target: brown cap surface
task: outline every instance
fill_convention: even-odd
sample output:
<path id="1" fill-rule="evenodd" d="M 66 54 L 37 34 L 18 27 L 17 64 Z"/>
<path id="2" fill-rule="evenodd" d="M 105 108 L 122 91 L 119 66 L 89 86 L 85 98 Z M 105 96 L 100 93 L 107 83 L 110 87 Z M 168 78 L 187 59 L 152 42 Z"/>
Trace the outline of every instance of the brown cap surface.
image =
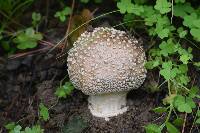
<path id="1" fill-rule="evenodd" d="M 68 64 L 68 73 L 71 81 L 76 88 L 82 90 L 82 92 L 88 95 L 99 94 L 111 92 L 128 91 L 132 89 L 136 89 L 141 86 L 146 76 L 146 69 L 144 68 L 145 58 L 145 53 L 142 47 L 137 40 L 133 37 L 128 37 L 126 33 L 123 31 L 116 30 L 112 28 L 107 28 L 99 27 L 101 28 L 96 28 L 91 32 L 84 32 L 78 39 L 74 44 L 74 47 L 69 51 L 67 60 Z"/>

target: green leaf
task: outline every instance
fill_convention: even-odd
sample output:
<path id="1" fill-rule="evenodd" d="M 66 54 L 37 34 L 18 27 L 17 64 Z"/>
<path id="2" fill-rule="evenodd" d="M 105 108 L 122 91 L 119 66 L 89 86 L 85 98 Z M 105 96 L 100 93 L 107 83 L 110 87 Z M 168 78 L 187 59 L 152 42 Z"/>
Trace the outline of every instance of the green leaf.
<path id="1" fill-rule="evenodd" d="M 190 90 L 189 93 L 189 97 L 194 98 L 199 92 L 199 88 L 197 86 L 193 86 Z"/>
<path id="2" fill-rule="evenodd" d="M 174 99 L 174 107 L 176 107 L 177 108 L 179 112 L 183 112 L 190 113 L 192 112 L 192 108 L 195 108 L 196 106 L 192 98 L 188 97 L 186 97 L 186 98 L 180 95 L 177 95 Z"/>
<path id="3" fill-rule="evenodd" d="M 195 122 L 196 124 L 200 124 L 200 118 L 198 118 Z"/>
<path id="4" fill-rule="evenodd" d="M 161 130 L 159 126 L 155 124 L 147 124 L 149 125 L 145 126 L 145 129 L 146 133 L 161 133 Z"/>
<path id="5" fill-rule="evenodd" d="M 176 52 L 176 50 L 177 50 L 175 45 L 172 41 L 172 40 L 169 39 L 167 42 L 163 41 L 159 46 L 159 48 L 162 50 L 160 52 L 162 55 L 167 57 L 169 54 L 172 54 Z"/>
<path id="6" fill-rule="evenodd" d="M 188 64 L 188 62 L 190 59 L 189 55 L 185 54 L 187 55 L 181 55 L 180 57 L 180 61 L 184 62 L 182 63 L 184 64 Z"/>
<path id="7" fill-rule="evenodd" d="M 188 72 L 188 69 L 187 65 L 183 64 L 181 64 L 178 66 L 179 68 L 180 73 L 184 74 Z"/>
<path id="8" fill-rule="evenodd" d="M 58 88 L 57 89 L 55 93 L 55 95 L 59 97 L 60 98 L 65 98 L 69 95 L 71 94 L 74 89 L 74 87 L 72 83 L 70 82 L 66 82 L 66 83 Z"/>
<path id="9" fill-rule="evenodd" d="M 88 0 L 79 0 L 83 3 L 88 3 L 90 1 Z"/>
<path id="10" fill-rule="evenodd" d="M 24 49 L 22 50 L 30 48 L 35 48 L 37 45 L 37 41 L 41 40 L 42 39 L 42 35 L 40 33 L 36 33 L 32 27 L 30 28 L 25 29 L 25 31 L 20 33 L 21 34 L 17 35 L 16 39 L 15 37 L 13 41 L 17 44 L 17 48 L 20 49 Z"/>
<path id="11" fill-rule="evenodd" d="M 185 0 L 175 0 L 175 3 L 185 3 Z"/>
<path id="12" fill-rule="evenodd" d="M 169 36 L 170 32 L 174 30 L 173 26 L 170 26 L 170 22 L 168 17 L 166 15 L 162 16 L 161 15 L 157 15 L 156 18 L 156 22 L 157 20 L 155 31 L 161 39 L 162 39 Z"/>
<path id="13" fill-rule="evenodd" d="M 197 110 L 197 117 L 200 117 L 200 110 Z"/>
<path id="14" fill-rule="evenodd" d="M 184 119 L 183 119 L 179 117 L 180 118 L 175 119 L 173 122 L 174 125 L 181 127 L 183 125 L 184 121 Z"/>
<path id="15" fill-rule="evenodd" d="M 183 27 L 179 27 L 177 30 L 178 34 L 179 32 L 179 37 L 182 38 L 184 38 L 187 34 L 187 30 L 184 30 Z"/>
<path id="16" fill-rule="evenodd" d="M 176 68 L 172 68 L 172 62 L 170 61 L 166 62 L 165 61 L 162 65 L 162 69 L 160 70 L 160 74 L 167 80 L 172 79 L 176 77 L 177 73 L 179 73 L 179 70 Z"/>
<path id="17" fill-rule="evenodd" d="M 134 4 L 130 1 L 132 0 L 121 0 L 121 1 L 117 3 L 117 7 L 119 8 L 121 14 L 125 14 L 126 12 L 129 13 L 133 13 L 134 8 Z"/>
<path id="18" fill-rule="evenodd" d="M 27 127 L 26 126 L 25 131 L 21 132 L 22 133 L 44 133 L 44 129 L 41 129 L 40 125 L 36 125 L 31 128 Z"/>
<path id="19" fill-rule="evenodd" d="M 173 9 L 174 7 L 174 13 L 173 11 L 174 15 L 175 16 L 183 18 L 191 13 L 193 13 L 195 11 L 192 7 L 190 3 L 185 3 L 183 4 L 178 4 L 174 5 Z"/>
<path id="20" fill-rule="evenodd" d="M 54 16 L 55 17 L 59 18 L 61 22 L 64 22 L 66 20 L 66 16 L 70 15 L 72 13 L 72 9 L 69 7 L 65 7 L 63 10 L 59 11 L 58 10 Z"/>
<path id="21" fill-rule="evenodd" d="M 147 0 L 134 0 L 134 3 L 139 4 L 144 4 L 149 1 Z"/>
<path id="22" fill-rule="evenodd" d="M 192 28 L 190 31 L 191 34 L 194 38 L 195 39 L 198 41 L 200 41 L 200 28 Z"/>
<path id="23" fill-rule="evenodd" d="M 179 112 L 182 112 L 191 113 L 192 111 L 191 107 L 187 104 L 183 103 L 179 105 L 177 109 L 178 109 Z"/>
<path id="24" fill-rule="evenodd" d="M 194 26 L 193 21 L 196 20 L 197 20 L 197 15 L 194 11 L 192 14 L 184 16 L 184 18 L 183 25 L 189 27 L 189 28 L 193 28 Z M 192 20 L 192 21 L 191 22 L 191 20 Z"/>
<path id="25" fill-rule="evenodd" d="M 193 23 L 194 26 L 198 28 L 200 28 L 200 19 L 196 20 L 194 20 Z"/>
<path id="26" fill-rule="evenodd" d="M 180 131 L 173 125 L 169 122 L 164 123 L 166 124 L 167 129 L 168 133 L 180 133 Z"/>
<path id="27" fill-rule="evenodd" d="M 157 10 L 160 11 L 161 14 L 163 14 L 167 13 L 171 11 L 171 3 L 166 0 L 157 0 L 156 3 L 157 4 L 153 7 Z"/>
<path id="28" fill-rule="evenodd" d="M 11 129 L 11 133 L 21 133 L 21 131 L 22 127 L 20 125 L 16 125 L 12 131 Z"/>
<path id="29" fill-rule="evenodd" d="M 9 130 L 13 130 L 15 128 L 16 124 L 14 122 L 10 122 L 12 123 L 8 123 L 6 126 L 5 124 L 5 128 Z"/>
<path id="30" fill-rule="evenodd" d="M 34 12 L 33 11 L 32 16 L 33 21 L 40 21 L 41 19 L 41 14 L 39 13 Z"/>
<path id="31" fill-rule="evenodd" d="M 139 5 L 136 5 L 136 3 L 133 7 L 132 11 L 129 13 L 133 13 L 139 16 L 140 15 L 144 12 L 144 10 L 143 6 Z"/>
<path id="32" fill-rule="evenodd" d="M 196 104 L 195 103 L 191 97 L 186 97 L 186 104 L 187 104 L 192 108 L 196 108 Z"/>
<path id="33" fill-rule="evenodd" d="M 187 75 L 182 74 L 178 76 L 178 77 L 180 81 L 179 82 L 184 85 L 187 85 L 189 83 L 190 79 Z"/>
<path id="34" fill-rule="evenodd" d="M 200 68 L 200 62 L 193 62 L 193 65 L 199 68 Z"/>
<path id="35" fill-rule="evenodd" d="M 166 37 L 168 37 L 168 36 L 170 32 L 171 31 L 167 28 L 163 28 L 165 29 L 160 30 L 157 32 L 159 37 L 162 39 Z"/>
<path id="36" fill-rule="evenodd" d="M 167 108 L 165 107 L 156 107 L 158 108 L 154 108 L 153 111 L 157 113 L 162 113 L 167 112 Z"/>
<path id="37" fill-rule="evenodd" d="M 178 48 L 178 52 L 180 55 L 180 61 L 184 62 L 182 63 L 184 64 L 188 64 L 188 61 L 191 60 L 192 60 L 193 56 L 191 53 L 191 49 L 188 48 L 188 50 L 184 49 L 181 47 Z"/>
<path id="38" fill-rule="evenodd" d="M 45 121 L 49 120 L 49 115 L 48 108 L 42 103 L 40 103 L 39 108 L 39 110 L 40 118 L 44 120 Z"/>
<path id="39" fill-rule="evenodd" d="M 158 66 L 159 66 L 160 62 L 159 60 L 151 60 L 153 61 L 149 61 L 145 63 L 145 68 L 150 69 L 152 69 Z"/>

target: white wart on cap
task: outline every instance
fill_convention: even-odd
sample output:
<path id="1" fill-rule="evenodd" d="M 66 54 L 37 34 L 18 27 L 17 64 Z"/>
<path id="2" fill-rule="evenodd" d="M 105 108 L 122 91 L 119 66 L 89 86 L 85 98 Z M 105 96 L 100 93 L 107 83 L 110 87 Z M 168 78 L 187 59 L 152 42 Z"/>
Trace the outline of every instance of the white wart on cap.
<path id="1" fill-rule="evenodd" d="M 84 32 L 78 39 L 74 44 L 72 49 L 69 51 L 67 60 L 68 64 L 68 71 L 69 77 L 71 81 L 76 88 L 80 90 L 87 95 L 90 95 L 89 100 L 89 107 L 92 114 L 98 117 L 103 117 L 107 119 L 109 117 L 115 116 L 126 111 L 127 110 L 126 103 L 126 93 L 130 90 L 139 88 L 144 81 L 146 76 L 146 69 L 144 68 L 144 64 L 146 60 L 144 51 L 141 45 L 134 37 L 129 37 L 124 31 L 120 31 L 113 28 L 107 28 L 99 27 L 101 28 L 96 28 L 91 32 Z"/>

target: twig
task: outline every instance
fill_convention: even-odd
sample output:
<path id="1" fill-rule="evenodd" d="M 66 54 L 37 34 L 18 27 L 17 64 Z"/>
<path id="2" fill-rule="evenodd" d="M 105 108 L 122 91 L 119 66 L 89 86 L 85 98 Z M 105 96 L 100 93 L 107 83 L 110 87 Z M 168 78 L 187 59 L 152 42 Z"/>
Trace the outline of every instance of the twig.
<path id="1" fill-rule="evenodd" d="M 20 53 L 13 55 L 12 55 L 7 58 L 12 59 L 13 59 L 25 56 L 30 55 L 32 55 L 38 52 L 41 52 L 49 49 L 52 47 L 43 47 L 45 48 L 35 50 L 33 51 L 26 52 L 24 53 Z"/>
<path id="2" fill-rule="evenodd" d="M 173 6 L 173 0 L 171 2 L 172 6 L 171 7 L 171 25 L 173 21 L 173 11 L 174 13 Z"/>
<path id="3" fill-rule="evenodd" d="M 55 46 L 53 43 L 42 40 L 41 41 L 40 39 L 39 44 L 45 45 L 43 46 L 47 46 L 46 47 L 38 49 L 35 50 L 22 53 L 17 53 L 19 54 L 12 55 L 7 58 L 12 59 L 13 59 L 25 56 L 29 55 L 33 55 L 33 54 L 47 50 Z M 62 48 L 60 46 L 57 48 Z"/>
<path id="4" fill-rule="evenodd" d="M 72 17 L 75 3 L 75 0 L 73 0 L 72 3 L 71 7 L 72 9 L 72 13 L 71 13 L 69 18 L 67 30 L 65 36 L 67 36 L 69 34 L 71 26 Z M 68 38 L 69 37 L 65 38 L 64 43 L 64 47 L 63 45 L 62 52 L 63 52 L 68 45 L 68 40 L 67 42 Z"/>
<path id="5" fill-rule="evenodd" d="M 187 113 L 185 113 L 185 116 L 183 125 L 182 129 L 182 133 L 184 133 L 185 126 L 187 117 Z"/>

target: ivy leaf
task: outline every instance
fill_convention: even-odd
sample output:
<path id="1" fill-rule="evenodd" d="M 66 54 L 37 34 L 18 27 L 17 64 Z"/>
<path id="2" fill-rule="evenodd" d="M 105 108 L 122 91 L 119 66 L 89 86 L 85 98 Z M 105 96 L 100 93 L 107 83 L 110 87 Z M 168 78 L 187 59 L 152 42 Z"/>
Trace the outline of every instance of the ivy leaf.
<path id="1" fill-rule="evenodd" d="M 192 108 L 196 108 L 196 104 L 195 103 L 191 97 L 186 97 L 186 103 Z"/>
<path id="2" fill-rule="evenodd" d="M 180 127 L 183 125 L 184 121 L 184 119 L 179 117 L 173 121 L 173 124 Z"/>
<path id="3" fill-rule="evenodd" d="M 88 0 L 79 0 L 83 3 L 88 3 L 90 1 Z"/>
<path id="4" fill-rule="evenodd" d="M 197 110 L 197 116 L 200 117 L 200 110 Z"/>
<path id="5" fill-rule="evenodd" d="M 16 126 L 15 127 L 13 130 L 13 131 L 10 132 L 17 133 L 21 133 L 21 131 L 22 127 L 20 125 L 18 125 Z"/>
<path id="6" fill-rule="evenodd" d="M 200 19 L 196 20 L 194 20 L 193 23 L 194 26 L 198 28 L 200 28 Z"/>
<path id="7" fill-rule="evenodd" d="M 180 133 L 180 131 L 173 125 L 169 122 L 164 123 L 166 124 L 167 129 L 168 133 Z"/>
<path id="8" fill-rule="evenodd" d="M 178 77 L 180 81 L 179 82 L 184 85 L 187 85 L 189 83 L 190 79 L 187 75 L 180 74 L 182 75 L 178 76 Z"/>
<path id="9" fill-rule="evenodd" d="M 145 19 L 145 25 L 149 26 L 153 26 L 154 22 L 155 24 L 157 20 L 157 16 L 158 15 L 155 14 L 151 15 L 147 17 L 145 17 L 144 21 Z"/>
<path id="10" fill-rule="evenodd" d="M 58 88 L 57 89 L 55 93 L 55 95 L 59 97 L 60 98 L 65 98 L 69 95 L 71 94 L 74 89 L 74 87 L 71 82 L 66 82 L 66 83 Z"/>
<path id="11" fill-rule="evenodd" d="M 153 7 L 157 10 L 160 11 L 161 14 L 163 14 L 167 13 L 171 11 L 171 3 L 166 0 L 157 0 L 156 3 L 157 4 Z"/>
<path id="12" fill-rule="evenodd" d="M 32 27 L 30 28 L 25 29 L 25 31 L 20 33 L 21 34 L 17 35 L 16 39 L 15 37 L 13 41 L 17 44 L 17 48 L 19 49 L 23 49 L 34 48 L 37 46 L 37 41 L 42 39 L 42 35 L 40 33 L 36 33 Z"/>
<path id="13" fill-rule="evenodd" d="M 40 125 L 36 125 L 31 128 L 29 127 L 24 128 L 26 129 L 20 133 L 44 133 L 44 129 L 41 129 Z"/>
<path id="14" fill-rule="evenodd" d="M 184 38 L 187 34 L 187 30 L 184 30 L 183 27 L 179 27 L 177 30 L 178 34 L 179 32 L 179 37 L 182 38 Z"/>
<path id="15" fill-rule="evenodd" d="M 70 15 L 72 13 L 72 9 L 69 7 L 65 7 L 63 10 L 59 11 L 58 10 L 54 16 L 55 17 L 59 18 L 61 22 L 64 22 L 66 20 L 66 16 Z"/>
<path id="16" fill-rule="evenodd" d="M 33 12 L 32 15 L 32 24 L 35 28 L 40 21 L 41 19 L 41 14 L 39 13 Z"/>
<path id="17" fill-rule="evenodd" d="M 161 130 L 159 126 L 155 124 L 150 124 L 146 126 L 145 125 L 145 129 L 146 133 L 161 133 Z"/>
<path id="18" fill-rule="evenodd" d="M 166 62 L 165 61 L 162 65 L 162 69 L 160 70 L 160 74 L 167 80 L 172 79 L 176 77 L 177 73 L 179 73 L 179 70 L 176 68 L 172 68 L 172 62 L 170 61 Z"/>
<path id="19" fill-rule="evenodd" d="M 117 7 L 119 8 L 121 14 L 125 14 L 126 12 L 131 13 L 133 13 L 134 5 L 131 1 L 132 0 L 121 0 L 121 1 L 117 3 Z"/>
<path id="20" fill-rule="evenodd" d="M 154 108 L 153 111 L 157 113 L 162 113 L 167 112 L 167 108 L 165 107 L 156 107 L 158 108 Z"/>
<path id="21" fill-rule="evenodd" d="M 162 39 L 169 36 L 170 31 L 169 28 L 165 28 L 163 29 L 162 29 L 158 31 L 157 32 L 158 36 Z"/>
<path id="22" fill-rule="evenodd" d="M 151 26 L 155 23 L 157 22 L 157 16 L 161 14 L 156 14 L 156 12 L 153 8 L 152 6 L 145 6 L 144 4 L 143 8 L 144 6 L 144 11 L 140 16 L 144 18 L 145 22 L 145 25 Z"/>
<path id="23" fill-rule="evenodd" d="M 193 62 L 193 65 L 197 67 L 198 68 L 200 68 L 200 62 Z"/>
<path id="24" fill-rule="evenodd" d="M 182 103 L 177 107 L 179 108 L 177 108 L 179 112 L 182 112 L 191 113 L 192 111 L 191 107 L 187 104 L 183 103 Z"/>
<path id="25" fill-rule="evenodd" d="M 192 60 L 193 56 L 191 53 L 191 48 L 188 48 L 188 52 L 187 50 L 182 48 L 182 47 L 179 46 L 178 51 L 178 52 L 181 56 L 180 57 L 180 61 L 184 62 L 183 63 L 183 64 L 187 64 L 189 60 Z"/>
<path id="26" fill-rule="evenodd" d="M 14 122 L 10 122 L 12 123 L 8 123 L 6 126 L 5 124 L 5 128 L 9 130 L 13 130 L 15 128 L 16 124 Z"/>
<path id="27" fill-rule="evenodd" d="M 162 39 L 169 36 L 170 31 L 172 31 L 173 30 L 170 25 L 170 22 L 167 16 L 166 15 L 164 16 L 157 15 L 156 17 L 157 19 L 156 27 L 155 31 L 161 39 Z"/>
<path id="28" fill-rule="evenodd" d="M 132 11 L 129 13 L 133 13 L 139 16 L 139 14 L 140 16 L 142 12 L 143 14 L 144 10 L 143 6 L 139 5 L 136 5 L 136 3 L 133 7 Z"/>
<path id="29" fill-rule="evenodd" d="M 185 54 L 187 55 L 181 55 L 180 57 L 180 61 L 184 62 L 182 63 L 184 64 L 188 64 L 188 62 L 190 59 L 189 55 Z"/>
<path id="30" fill-rule="evenodd" d="M 196 29 L 198 28 L 192 28 L 190 31 L 191 34 L 194 38 L 195 39 L 198 41 L 200 41 L 200 28 Z"/>
<path id="31" fill-rule="evenodd" d="M 193 28 L 194 26 L 193 21 L 196 20 L 197 20 L 197 14 L 195 12 L 189 15 L 184 16 L 184 18 L 183 25 L 189 27 L 189 28 Z M 192 20 L 192 21 L 191 22 L 191 20 Z"/>
<path id="32" fill-rule="evenodd" d="M 170 54 L 172 54 L 176 52 L 176 48 L 174 43 L 173 43 L 171 39 L 170 38 L 167 42 L 163 41 L 159 46 L 160 50 L 161 49 L 160 53 L 164 56 L 166 57 Z"/>
<path id="33" fill-rule="evenodd" d="M 185 0 L 175 0 L 175 3 L 185 3 Z"/>
<path id="34" fill-rule="evenodd" d="M 160 62 L 159 60 L 151 60 L 153 61 L 149 61 L 145 63 L 145 67 L 148 69 L 152 69 L 158 66 L 159 66 Z"/>
<path id="35" fill-rule="evenodd" d="M 198 118 L 195 122 L 196 124 L 200 124 L 200 118 Z"/>
<path id="36" fill-rule="evenodd" d="M 191 99 L 193 98 L 188 97 L 184 98 L 186 97 L 179 95 L 177 95 L 174 100 L 174 107 L 176 107 L 177 108 L 179 112 L 183 112 L 190 113 L 192 112 L 192 108 L 195 108 L 196 106 L 193 100 Z"/>
<path id="37" fill-rule="evenodd" d="M 41 118 L 45 121 L 49 120 L 49 115 L 48 108 L 42 103 L 41 102 L 39 106 L 39 110 L 40 118 Z"/>
<path id="38" fill-rule="evenodd" d="M 187 65 L 183 64 L 181 64 L 180 63 L 179 68 L 180 73 L 184 74 L 187 73 L 188 69 Z"/>
<path id="39" fill-rule="evenodd" d="M 190 90 L 189 93 L 189 97 L 194 98 L 197 94 L 198 92 L 199 94 L 199 88 L 197 86 L 193 86 Z"/>

